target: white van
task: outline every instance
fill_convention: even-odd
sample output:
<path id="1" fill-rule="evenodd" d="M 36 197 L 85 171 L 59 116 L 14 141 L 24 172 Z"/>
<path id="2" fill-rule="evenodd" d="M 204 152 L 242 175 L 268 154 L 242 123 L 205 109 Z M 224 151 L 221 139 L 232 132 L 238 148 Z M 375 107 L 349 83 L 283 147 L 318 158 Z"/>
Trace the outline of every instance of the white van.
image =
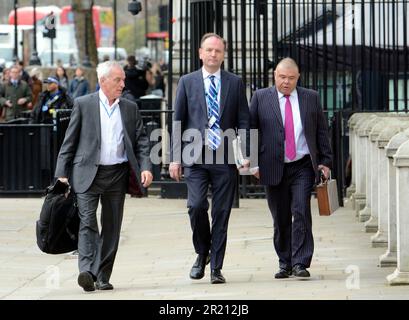
<path id="1" fill-rule="evenodd" d="M 0 45 L 0 67 L 4 67 L 8 68 L 12 66 L 14 64 L 13 60 L 14 56 L 14 47 L 4 46 L 5 45 Z"/>
<path id="2" fill-rule="evenodd" d="M 15 34 L 14 25 L 2 24 L 0 26 L 0 65 L 5 65 L 3 66 L 10 67 L 14 62 L 13 60 L 14 56 L 14 44 Z M 26 42 L 31 41 L 33 26 L 17 26 L 17 55 L 20 60 L 24 60 L 29 59 L 29 53 L 31 50 L 30 43 Z M 26 51 L 23 45 L 26 43 Z"/>
<path id="3" fill-rule="evenodd" d="M 53 50 L 53 64 L 51 65 L 51 50 L 45 50 L 40 53 L 39 56 L 42 66 L 53 66 L 61 65 L 64 67 L 72 67 L 77 66 L 78 62 L 78 52 L 77 50 L 65 49 L 57 49 Z"/>

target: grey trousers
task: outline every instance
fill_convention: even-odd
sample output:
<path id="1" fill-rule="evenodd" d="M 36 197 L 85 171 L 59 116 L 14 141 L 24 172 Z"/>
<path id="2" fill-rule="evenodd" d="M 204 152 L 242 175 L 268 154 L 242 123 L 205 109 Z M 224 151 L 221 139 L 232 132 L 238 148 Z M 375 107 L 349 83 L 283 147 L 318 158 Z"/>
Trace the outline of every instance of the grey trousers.
<path id="1" fill-rule="evenodd" d="M 127 163 L 108 166 L 99 166 L 96 176 L 89 189 L 85 193 L 76 193 L 80 219 L 80 224 L 78 246 L 78 263 L 80 272 L 89 271 L 95 280 L 108 282 L 110 278 L 112 271 L 116 254 L 118 248 L 123 211 L 128 175 L 128 167 Z M 99 201 L 100 199 L 102 207 L 101 214 L 101 233 L 99 233 L 96 213 Z"/>

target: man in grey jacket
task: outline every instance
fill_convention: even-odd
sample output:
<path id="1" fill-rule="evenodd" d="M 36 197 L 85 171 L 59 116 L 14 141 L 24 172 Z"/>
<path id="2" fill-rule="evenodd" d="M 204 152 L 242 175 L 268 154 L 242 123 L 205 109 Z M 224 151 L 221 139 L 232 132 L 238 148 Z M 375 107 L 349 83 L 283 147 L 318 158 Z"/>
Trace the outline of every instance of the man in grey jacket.
<path id="1" fill-rule="evenodd" d="M 120 65 L 112 60 L 99 65 L 97 69 L 98 80 L 100 85 L 100 91 L 76 99 L 68 128 L 58 156 L 55 177 L 68 184 L 68 177 L 77 197 L 80 219 L 80 225 L 78 246 L 79 258 L 79 270 L 78 283 L 85 291 L 104 290 L 112 290 L 113 286 L 109 282 L 118 246 L 123 213 L 124 202 L 130 170 L 134 171 L 136 177 L 141 185 L 148 187 L 152 181 L 151 164 L 149 157 L 149 140 L 143 128 L 143 124 L 137 105 L 128 100 L 120 98 L 124 85 L 125 75 Z M 96 212 L 100 199 L 102 204 L 101 219 L 101 234 L 99 235 Z"/>

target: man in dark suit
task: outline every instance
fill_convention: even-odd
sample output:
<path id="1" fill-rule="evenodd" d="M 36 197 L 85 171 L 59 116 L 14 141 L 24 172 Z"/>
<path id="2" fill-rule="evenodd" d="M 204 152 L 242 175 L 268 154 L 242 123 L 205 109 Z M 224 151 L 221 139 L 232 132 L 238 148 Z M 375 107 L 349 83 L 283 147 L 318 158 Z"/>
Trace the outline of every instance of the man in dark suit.
<path id="1" fill-rule="evenodd" d="M 193 245 L 198 256 L 190 272 L 190 279 L 200 279 L 204 277 L 206 263 L 211 262 L 211 283 L 224 283 L 225 279 L 221 273 L 226 247 L 228 222 L 234 197 L 234 191 L 237 179 L 237 169 L 231 156 L 232 150 L 228 135 L 222 133 L 241 129 L 246 133 L 249 129 L 249 111 L 243 83 L 238 76 L 220 69 L 223 61 L 226 47 L 226 41 L 216 34 L 210 33 L 203 36 L 199 53 L 203 65 L 201 69 L 181 77 L 178 85 L 174 109 L 174 116 L 172 140 L 172 161 L 169 168 L 171 177 L 179 181 L 182 174 L 182 164 L 184 168 L 184 176 L 188 190 L 188 199 L 187 203 L 193 235 Z M 212 192 L 212 222 L 210 227 L 208 213 L 209 203 L 207 199 L 209 184 Z M 243 166 L 248 168 L 249 162 L 245 159 Z"/>
<path id="2" fill-rule="evenodd" d="M 78 246 L 79 260 L 79 269 L 78 284 L 86 291 L 94 291 L 95 287 L 100 290 L 112 290 L 113 286 L 109 282 L 119 242 L 120 232 L 123 214 L 123 209 L 130 168 L 135 172 L 138 182 L 145 187 L 149 186 L 152 180 L 151 167 L 149 156 L 149 142 L 144 130 L 142 120 L 137 105 L 129 100 L 119 98 L 124 87 L 125 73 L 117 62 L 108 61 L 98 65 L 97 72 L 100 87 L 99 91 L 76 99 L 64 141 L 59 152 L 55 174 L 63 182 L 68 183 L 68 176 L 76 194 L 80 218 L 80 225 Z M 96 212 L 100 199 L 102 204 L 101 219 L 101 234 L 99 235 Z"/>
<path id="3" fill-rule="evenodd" d="M 266 192 L 268 203 L 274 222 L 274 246 L 279 258 L 279 271 L 275 274 L 275 278 L 287 278 L 291 275 L 298 277 L 310 277 L 309 270 L 314 248 L 310 204 L 311 194 L 320 170 L 328 179 L 332 156 L 328 135 L 327 121 L 322 110 L 318 92 L 297 86 L 299 72 L 297 64 L 290 58 L 285 58 L 279 62 L 274 72 L 275 86 L 268 88 L 257 90 L 252 97 L 250 106 L 251 122 L 251 128 L 259 129 L 259 170 L 255 171 L 255 176 L 260 179 L 260 183 L 266 186 Z"/>

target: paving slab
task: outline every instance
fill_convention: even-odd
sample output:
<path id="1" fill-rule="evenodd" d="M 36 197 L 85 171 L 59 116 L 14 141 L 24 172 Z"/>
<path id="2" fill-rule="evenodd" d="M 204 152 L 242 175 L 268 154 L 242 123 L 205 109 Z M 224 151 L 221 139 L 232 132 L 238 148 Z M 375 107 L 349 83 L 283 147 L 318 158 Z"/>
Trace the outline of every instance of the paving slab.
<path id="1" fill-rule="evenodd" d="M 278 267 L 278 260 L 274 251 L 272 241 L 273 232 L 272 219 L 265 199 L 240 199 L 240 208 L 232 210 L 229 226 L 227 248 L 223 271 L 228 283 L 220 285 L 211 285 L 209 279 L 210 270 L 206 268 L 206 277 L 197 281 L 191 280 L 188 275 L 196 256 L 192 247 L 190 225 L 186 207 L 186 200 L 162 199 L 155 196 L 140 199 L 127 197 L 119 248 L 111 280 L 116 290 L 85 293 L 77 284 L 77 256 L 71 254 L 51 255 L 42 253 L 36 246 L 35 223 L 38 218 L 43 199 L 37 198 L 22 199 L 4 198 L 0 199 L 0 299 L 69 300 L 120 300 L 129 299 L 142 300 L 225 299 L 229 300 L 334 299 L 348 300 L 363 299 L 409 299 L 409 286 L 390 287 L 385 277 L 394 271 L 393 267 L 379 268 L 378 263 L 379 256 L 385 252 L 385 248 L 371 248 L 370 234 L 365 233 L 363 223 L 358 222 L 352 209 L 347 205 L 328 217 L 318 216 L 316 199 L 312 199 L 315 252 L 310 271 L 312 277 L 308 280 L 287 279 L 279 280 L 273 279 Z"/>

